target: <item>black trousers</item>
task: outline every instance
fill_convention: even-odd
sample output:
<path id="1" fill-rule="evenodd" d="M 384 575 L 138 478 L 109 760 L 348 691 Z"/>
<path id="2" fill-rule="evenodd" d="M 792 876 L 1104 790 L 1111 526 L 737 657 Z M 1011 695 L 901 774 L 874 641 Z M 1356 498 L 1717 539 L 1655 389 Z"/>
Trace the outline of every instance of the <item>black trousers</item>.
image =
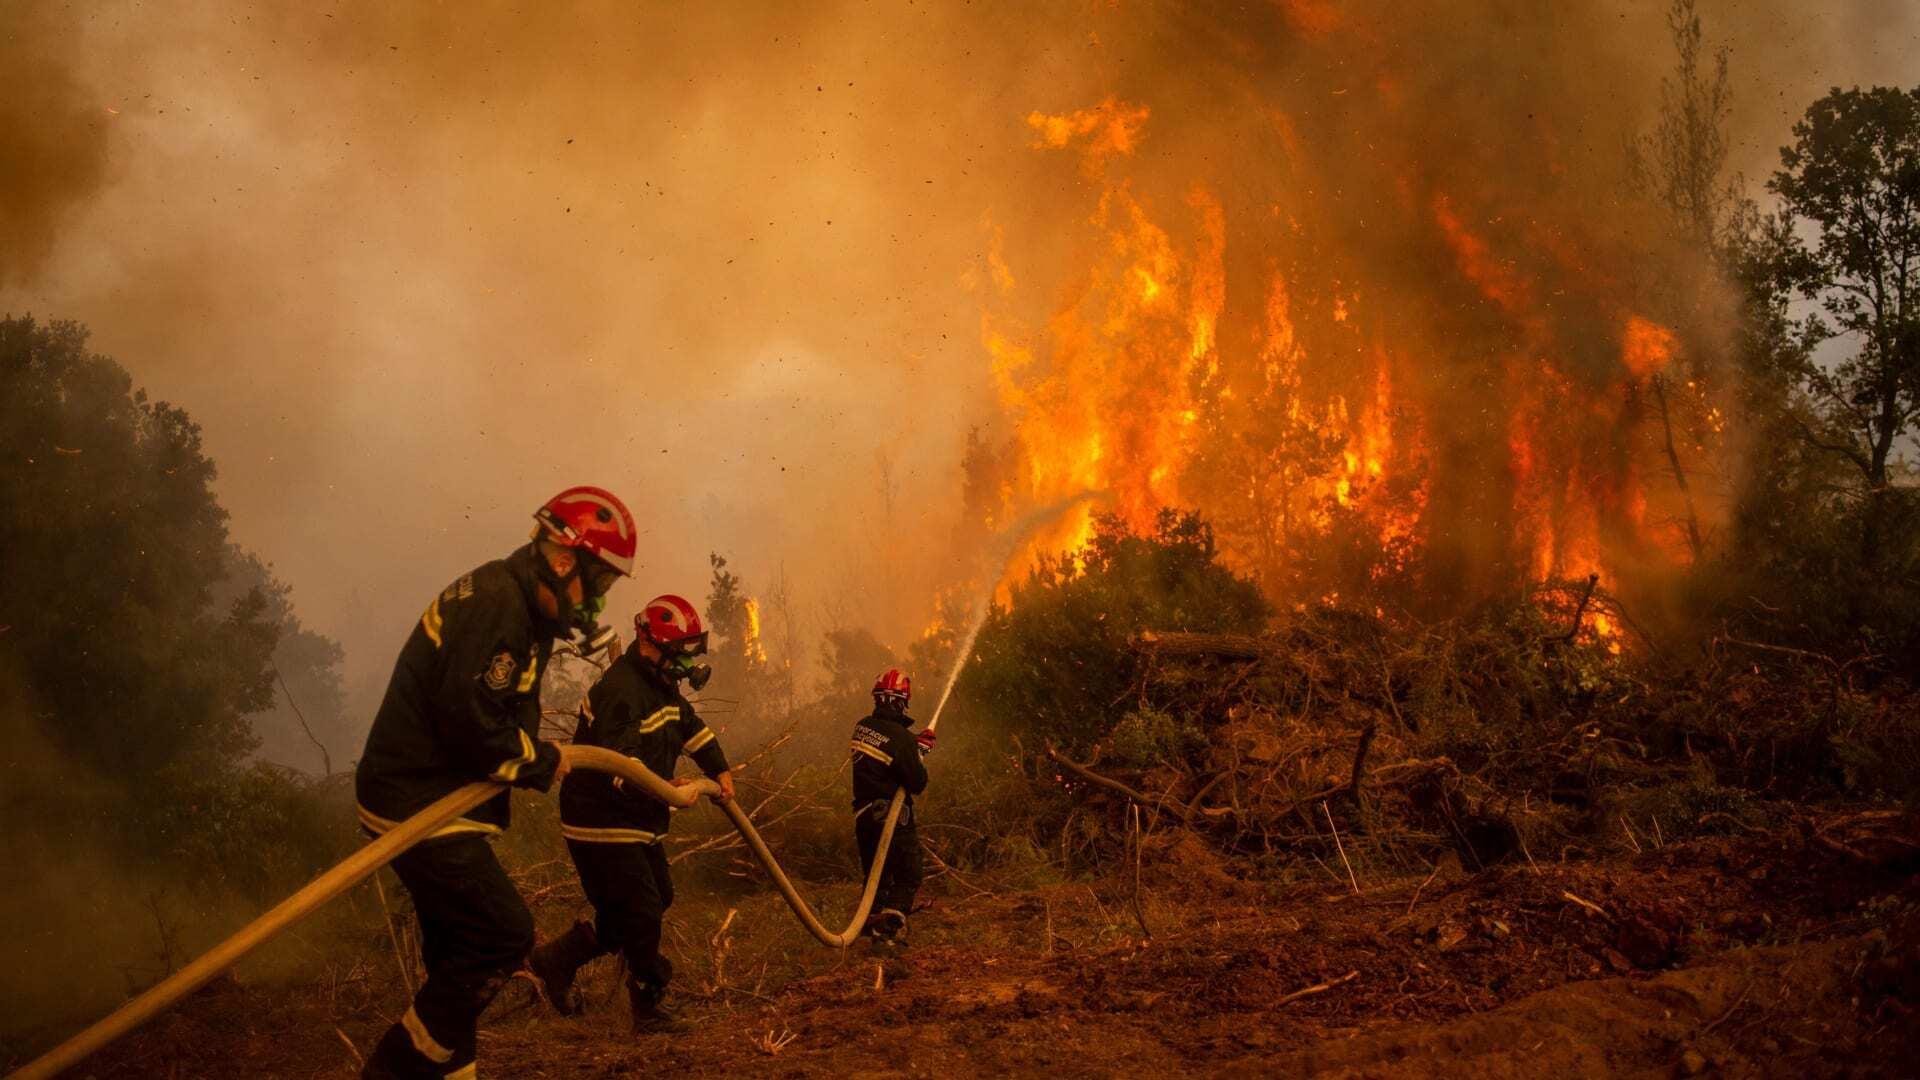
<path id="1" fill-rule="evenodd" d="M 418 917 L 427 976 L 404 1019 L 388 1031 L 367 1064 L 367 1077 L 440 1077 L 458 1073 L 474 1061 L 478 1018 L 511 975 L 522 965 L 534 942 L 534 923 L 530 912 L 482 835 L 466 834 L 427 841 L 402 854 L 391 864 L 411 896 Z"/>
<path id="2" fill-rule="evenodd" d="M 914 900 L 922 881 L 921 854 L 912 804 L 903 807 L 888 851 L 874 905 L 873 910 L 893 909 L 905 916 L 911 913 Z M 887 802 L 879 802 L 862 809 L 856 816 L 856 836 L 861 856 L 863 873 L 870 873 L 885 821 Z"/>
<path id="3" fill-rule="evenodd" d="M 675 898 L 663 844 L 655 843 L 595 843 L 568 839 L 567 844 L 586 895 L 596 912 L 596 934 L 604 950 L 623 954 L 631 979 L 656 991 L 663 991 L 672 978 L 672 965 L 660 952 L 663 916 Z"/>

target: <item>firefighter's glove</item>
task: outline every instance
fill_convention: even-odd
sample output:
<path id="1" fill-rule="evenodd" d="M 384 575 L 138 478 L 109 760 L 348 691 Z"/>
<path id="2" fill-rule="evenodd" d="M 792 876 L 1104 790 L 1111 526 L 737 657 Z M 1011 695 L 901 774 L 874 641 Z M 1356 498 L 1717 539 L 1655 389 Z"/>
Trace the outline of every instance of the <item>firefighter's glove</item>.
<path id="1" fill-rule="evenodd" d="M 921 756 L 925 756 L 931 752 L 935 745 L 937 736 L 932 729 L 928 728 L 917 733 L 915 737 Z"/>

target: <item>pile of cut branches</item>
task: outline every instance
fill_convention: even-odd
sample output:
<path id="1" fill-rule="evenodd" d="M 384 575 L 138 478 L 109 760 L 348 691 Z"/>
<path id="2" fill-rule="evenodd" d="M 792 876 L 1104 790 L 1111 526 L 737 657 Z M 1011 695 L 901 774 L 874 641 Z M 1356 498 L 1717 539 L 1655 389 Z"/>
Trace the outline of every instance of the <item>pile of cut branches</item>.
<path id="1" fill-rule="evenodd" d="M 1920 720 L 1894 718 L 1915 703 L 1907 687 L 1857 685 L 1844 662 L 1715 638 L 1681 661 L 1667 656 L 1590 580 L 1552 585 L 1444 624 L 1395 625 L 1379 618 L 1321 606 L 1281 618 L 1263 635 L 1142 632 L 1129 642 L 1132 683 L 1108 717 L 1044 747 L 1039 777 L 1067 788 L 1082 833 L 1098 822 L 1118 842 L 1132 804 L 1152 827 L 1170 824 L 1197 833 L 1225 852 L 1264 858 L 1350 858 L 1356 849 L 1409 866 L 1453 850 L 1469 869 L 1512 857 L 1548 856 L 1758 825 L 1782 799 L 1894 796 L 1890 763 L 1920 758 Z"/>

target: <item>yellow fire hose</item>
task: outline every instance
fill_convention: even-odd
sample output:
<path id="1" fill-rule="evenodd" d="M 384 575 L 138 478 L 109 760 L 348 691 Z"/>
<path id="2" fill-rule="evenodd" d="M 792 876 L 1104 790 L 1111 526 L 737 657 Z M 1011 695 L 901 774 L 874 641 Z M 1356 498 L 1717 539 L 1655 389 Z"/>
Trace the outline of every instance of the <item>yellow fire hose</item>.
<path id="1" fill-rule="evenodd" d="M 454 791 L 376 839 L 198 959 L 131 1000 L 106 1017 L 10 1075 L 6 1080 L 45 1080 L 74 1065 L 149 1020 L 238 961 L 268 939 L 359 882 L 449 822 L 503 790 L 503 784 L 476 782 Z M 863 893 L 846 929 L 836 934 L 826 928 L 798 892 L 746 814 L 733 800 L 719 805 L 770 875 L 800 922 L 822 945 L 842 949 L 857 939 L 872 906 L 906 793 L 898 790 L 892 798 Z M 642 787 L 660 801 L 681 809 L 694 805 L 700 797 L 720 793 L 717 785 L 707 779 L 675 787 L 633 759 L 603 748 L 567 745 L 561 749 L 572 767 L 609 773 Z M 1104 497 L 1105 492 L 1085 492 L 1027 514 L 1003 535 L 1004 549 L 996 566 L 1011 560 L 1021 541 L 1039 526 L 1083 501 Z M 956 652 L 961 662 L 953 669 L 927 728 L 935 729 L 988 614 L 991 592 L 979 604 Z"/>
<path id="2" fill-rule="evenodd" d="M 371 842 L 199 958 L 126 1003 L 106 1017 L 10 1075 L 7 1080 L 46 1080 L 73 1066 L 148 1021 L 224 971 L 267 940 L 358 883 L 453 820 L 505 789 L 503 784 L 477 781 L 450 793 Z M 856 940 L 874 901 L 885 860 L 904 801 L 904 792 L 895 792 L 864 891 L 846 929 L 838 933 L 828 930 L 800 895 L 744 811 L 732 800 L 719 805 L 769 873 L 802 925 L 824 945 L 842 949 Z M 571 767 L 610 773 L 639 786 L 663 802 L 681 808 L 693 806 L 700 797 L 719 794 L 718 785 L 705 778 L 680 787 L 669 783 L 632 758 L 599 747 L 567 746 L 561 748 Z"/>

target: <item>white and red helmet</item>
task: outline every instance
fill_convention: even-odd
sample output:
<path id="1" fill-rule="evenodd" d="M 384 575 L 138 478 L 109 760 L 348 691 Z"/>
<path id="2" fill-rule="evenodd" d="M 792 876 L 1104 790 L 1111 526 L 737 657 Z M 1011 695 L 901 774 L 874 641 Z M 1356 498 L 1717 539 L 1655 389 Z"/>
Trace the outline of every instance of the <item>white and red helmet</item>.
<path id="1" fill-rule="evenodd" d="M 670 655 L 698 655 L 706 652 L 708 636 L 697 611 L 686 599 L 676 595 L 665 594 L 652 599 L 635 618 L 635 635 L 651 642 L 664 653 Z"/>
<path id="2" fill-rule="evenodd" d="M 896 668 L 890 668 L 877 677 L 872 692 L 877 703 L 895 703 L 903 710 L 908 705 L 911 695 L 911 678 Z"/>
<path id="3" fill-rule="evenodd" d="M 608 491 L 594 486 L 577 486 L 561 491 L 533 514 L 551 540 L 561 545 L 585 550 L 600 559 L 624 576 L 631 576 L 638 544 L 634 519 L 622 502 Z"/>

